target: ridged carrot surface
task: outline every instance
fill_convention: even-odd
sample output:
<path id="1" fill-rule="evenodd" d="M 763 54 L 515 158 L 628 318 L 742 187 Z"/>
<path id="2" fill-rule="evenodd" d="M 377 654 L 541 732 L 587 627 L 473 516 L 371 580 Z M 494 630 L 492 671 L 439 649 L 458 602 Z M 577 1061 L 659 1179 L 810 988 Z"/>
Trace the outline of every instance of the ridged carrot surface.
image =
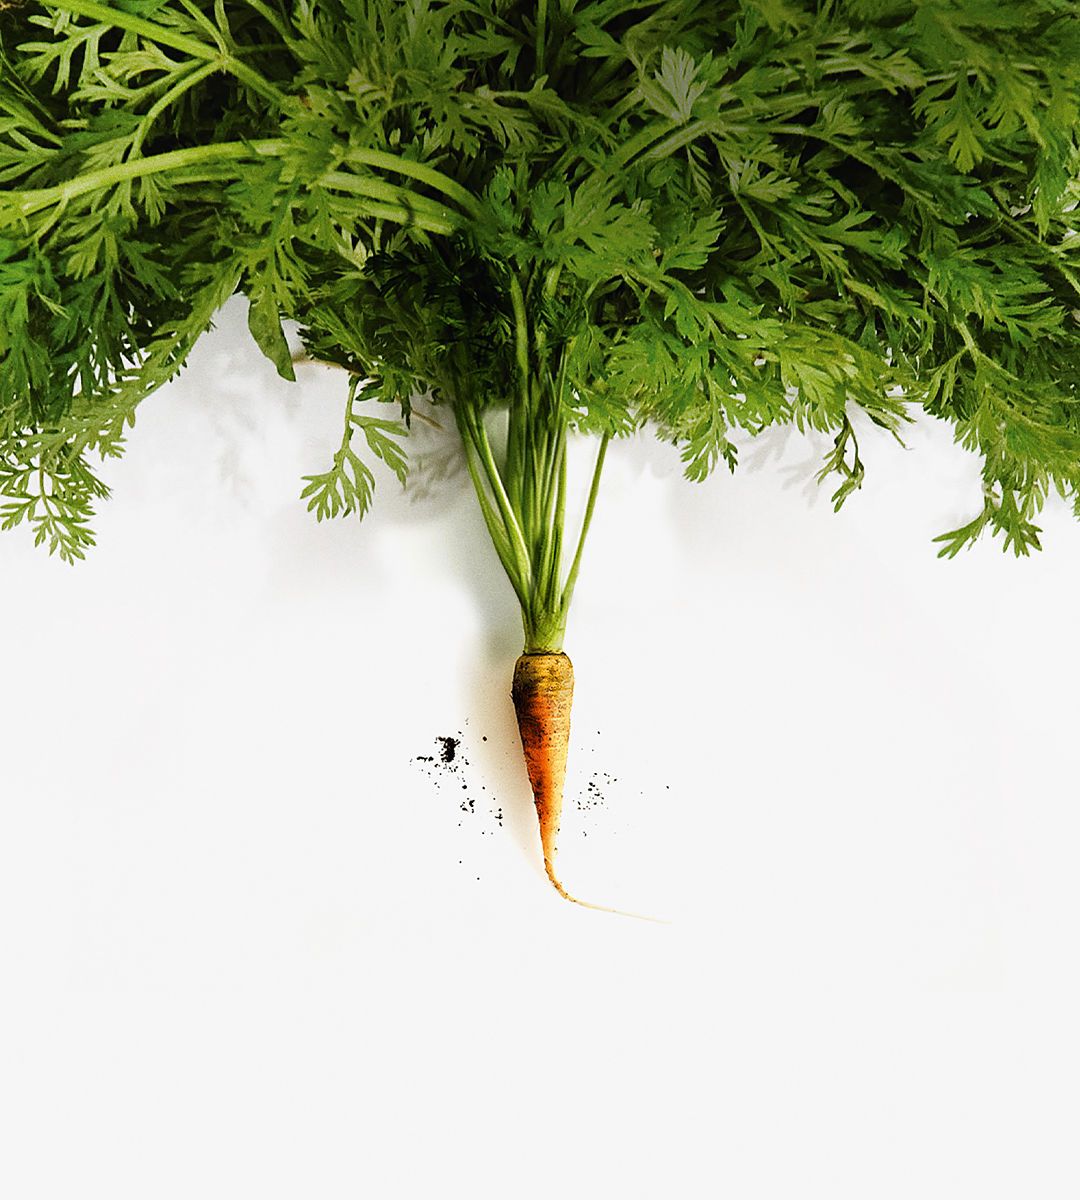
<path id="1" fill-rule="evenodd" d="M 574 682 L 572 662 L 565 653 L 525 653 L 518 658 L 513 677 L 512 694 L 528 773 L 538 816 L 545 869 L 553 886 L 567 899 L 577 901 L 566 892 L 555 871 L 556 844 L 561 817 L 569 743 L 570 721 Z"/>

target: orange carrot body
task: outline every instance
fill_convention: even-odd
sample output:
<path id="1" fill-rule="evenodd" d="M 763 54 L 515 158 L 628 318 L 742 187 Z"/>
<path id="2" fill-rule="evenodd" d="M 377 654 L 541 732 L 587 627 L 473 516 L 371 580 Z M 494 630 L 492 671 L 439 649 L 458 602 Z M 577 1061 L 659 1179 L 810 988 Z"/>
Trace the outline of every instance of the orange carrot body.
<path id="1" fill-rule="evenodd" d="M 527 653 L 520 656 L 515 666 L 512 693 L 527 768 L 538 816 L 545 869 L 552 884 L 566 899 L 575 900 L 565 890 L 555 872 L 556 843 L 561 816 L 569 742 L 570 718 L 574 681 L 571 661 L 564 653 Z"/>
<path id="2" fill-rule="evenodd" d="M 569 743 L 570 719 L 574 682 L 571 660 L 562 652 L 523 653 L 516 662 L 511 693 L 516 713 L 523 750 L 538 816 L 545 869 L 551 883 L 563 898 L 586 908 L 652 921 L 657 919 L 580 900 L 565 889 L 555 871 L 556 845 L 562 809 Z"/>

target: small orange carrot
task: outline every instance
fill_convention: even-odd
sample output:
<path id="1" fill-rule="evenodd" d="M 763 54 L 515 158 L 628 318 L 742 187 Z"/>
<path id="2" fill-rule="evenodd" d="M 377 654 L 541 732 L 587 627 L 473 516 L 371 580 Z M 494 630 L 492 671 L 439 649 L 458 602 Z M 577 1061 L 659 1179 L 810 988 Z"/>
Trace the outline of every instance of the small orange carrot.
<path id="1" fill-rule="evenodd" d="M 545 869 L 549 879 L 558 892 L 567 899 L 577 902 L 564 888 L 555 872 L 556 843 L 561 816 L 569 741 L 570 719 L 574 680 L 571 660 L 563 652 L 525 653 L 518 658 L 513 676 L 512 695 L 527 768 L 538 816 Z"/>
<path id="2" fill-rule="evenodd" d="M 569 744 L 570 719 L 574 682 L 572 660 L 563 652 L 526 652 L 517 659 L 511 693 L 516 712 L 523 750 L 538 816 L 545 869 L 549 880 L 562 897 L 583 907 L 654 922 L 659 919 L 579 900 L 565 889 L 555 871 L 556 845 L 561 815 Z"/>

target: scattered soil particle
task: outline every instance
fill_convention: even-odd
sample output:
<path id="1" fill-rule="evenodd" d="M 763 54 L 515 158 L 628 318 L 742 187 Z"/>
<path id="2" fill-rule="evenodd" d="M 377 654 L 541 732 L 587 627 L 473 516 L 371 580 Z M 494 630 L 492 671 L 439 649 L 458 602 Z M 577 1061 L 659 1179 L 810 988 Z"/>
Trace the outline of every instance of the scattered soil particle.
<path id="1" fill-rule="evenodd" d="M 595 771 L 586 784 L 585 797 L 579 796 L 575 798 L 575 804 L 578 811 L 586 811 L 596 808 L 606 808 L 606 798 L 600 780 L 602 779 L 608 784 L 615 782 L 609 774 Z"/>
<path id="2" fill-rule="evenodd" d="M 445 782 L 461 783 L 462 788 L 467 786 L 463 781 L 463 768 L 469 765 L 468 760 L 462 748 L 462 730 L 455 735 L 441 735 L 435 738 L 437 754 L 419 754 L 409 761 L 419 764 L 438 789 Z"/>
<path id="3" fill-rule="evenodd" d="M 488 788 L 471 777 L 470 762 L 466 749 L 466 737 L 464 729 L 460 729 L 454 734 L 440 735 L 434 738 L 436 754 L 418 754 L 409 761 L 418 765 L 439 793 L 448 785 L 455 792 L 458 811 L 457 828 L 470 828 L 470 838 L 475 836 L 478 828 L 481 836 L 493 836 L 496 828 L 503 826 L 503 808 L 498 805 Z M 477 808 L 476 801 L 479 796 L 487 801 L 482 809 Z M 458 865 L 466 865 L 462 858 Z M 466 817 L 475 818 L 466 822 Z M 492 819 L 485 822 L 484 817 Z"/>
<path id="4" fill-rule="evenodd" d="M 504 825 L 504 809 L 487 787 L 471 777 L 470 762 L 467 755 L 464 728 L 453 734 L 440 735 L 434 738 L 436 754 L 419 754 L 410 761 L 419 765 L 438 792 L 446 784 L 452 786 L 455 793 L 464 792 L 465 796 L 457 795 L 459 817 L 457 828 L 470 827 L 470 839 L 476 836 L 478 825 L 480 836 L 489 836 Z M 585 813 L 608 807 L 606 792 L 618 784 L 619 778 L 606 771 L 595 770 L 588 780 L 583 793 L 573 797 L 577 812 Z M 481 795 L 488 802 L 479 811 L 476 806 L 476 796 Z M 597 751 L 597 746 L 580 747 L 594 755 Z M 479 819 L 470 823 L 463 820 L 466 816 Z M 580 836 L 588 837 L 588 830 L 580 829 Z M 486 818 L 490 818 L 491 828 L 484 828 Z M 488 735 L 481 735 L 481 741 L 488 742 Z M 615 835 L 618 830 L 612 829 L 609 834 Z M 459 859 L 459 865 L 466 865 L 463 859 Z"/>

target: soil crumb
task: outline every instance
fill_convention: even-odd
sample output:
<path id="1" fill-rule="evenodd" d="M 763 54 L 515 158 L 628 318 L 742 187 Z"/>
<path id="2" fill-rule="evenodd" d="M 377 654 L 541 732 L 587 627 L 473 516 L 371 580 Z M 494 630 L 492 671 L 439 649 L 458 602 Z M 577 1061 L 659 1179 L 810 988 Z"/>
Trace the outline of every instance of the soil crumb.
<path id="1" fill-rule="evenodd" d="M 579 812 L 584 812 L 598 808 L 606 808 L 605 785 L 609 785 L 617 781 L 606 772 L 594 771 L 586 786 L 585 796 L 577 795 L 574 800 L 575 806 Z"/>
<path id="2" fill-rule="evenodd" d="M 417 755 L 409 761 L 419 766 L 439 790 L 444 785 L 448 785 L 456 789 L 467 790 L 469 786 L 466 776 L 469 760 L 465 752 L 463 743 L 464 733 L 459 729 L 455 735 L 441 735 L 434 738 L 436 752 Z"/>

